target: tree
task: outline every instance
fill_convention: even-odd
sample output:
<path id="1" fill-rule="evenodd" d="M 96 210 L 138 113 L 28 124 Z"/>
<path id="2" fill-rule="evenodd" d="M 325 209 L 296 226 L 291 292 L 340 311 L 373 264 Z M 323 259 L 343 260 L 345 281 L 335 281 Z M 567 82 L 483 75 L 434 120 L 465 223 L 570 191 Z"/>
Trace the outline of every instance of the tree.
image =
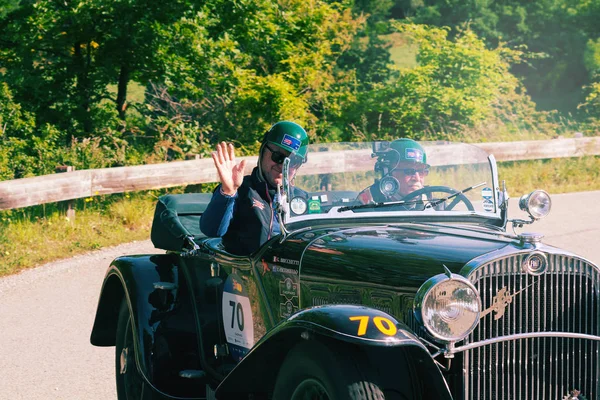
<path id="1" fill-rule="evenodd" d="M 519 81 L 509 73 L 510 60 L 520 57 L 520 53 L 501 47 L 491 51 L 487 49 L 484 42 L 472 31 L 466 30 L 454 38 L 448 38 L 448 30 L 422 25 L 394 23 L 397 30 L 412 37 L 419 46 L 418 67 L 409 69 L 405 68 L 397 71 L 397 76 L 385 82 L 374 86 L 373 90 L 359 94 L 352 108 L 345 113 L 351 120 L 346 122 L 367 139 L 400 137 L 444 139 L 446 134 L 461 125 L 473 125 L 493 115 L 495 108 L 503 97 L 514 94 L 519 87 Z"/>
<path id="2" fill-rule="evenodd" d="M 119 117 L 125 119 L 127 95 L 127 85 L 131 79 L 154 77 L 162 71 L 156 71 L 153 61 L 157 44 L 153 37 L 156 24 L 166 24 L 179 18 L 183 10 L 190 7 L 186 1 L 155 2 L 143 0 L 130 1 L 126 0 L 77 0 L 56 2 L 49 0 L 39 0 L 25 5 L 7 15 L 0 56 L 0 68 L 6 68 L 5 79 L 14 83 L 16 99 L 28 110 L 34 113 L 40 124 L 53 123 L 74 137 L 84 137 L 92 135 L 95 130 L 107 125 L 104 101 L 113 101 Z M 117 97 L 110 96 L 108 89 L 109 84 L 117 84 Z M 117 125 L 116 120 L 108 125 Z"/>
<path id="3" fill-rule="evenodd" d="M 492 48 L 503 42 L 514 47 L 525 46 L 529 54 L 526 62 L 512 66 L 511 71 L 522 79 L 530 94 L 542 109 L 553 109 L 558 108 L 562 111 L 574 111 L 575 107 L 582 98 L 581 88 L 589 82 L 584 66 L 583 59 L 587 41 L 598 37 L 598 21 L 600 17 L 598 1 L 556 0 L 544 0 L 534 1 L 508 0 L 500 2 L 475 0 L 397 0 L 393 16 L 407 19 L 412 22 L 452 27 L 452 32 L 458 32 L 457 28 L 467 26 L 481 37 Z"/>
<path id="4" fill-rule="evenodd" d="M 20 5 L 20 0 L 0 0 L 0 20 L 1 20 L 9 13 L 17 9 Z"/>
<path id="5" fill-rule="evenodd" d="M 158 62 L 164 69 L 164 75 L 160 84 L 179 105 L 171 110 L 184 108 L 194 116 L 190 122 L 179 121 L 173 122 L 173 114 L 158 104 L 150 104 L 152 121 L 163 145 L 187 151 L 196 143 L 195 152 L 208 151 L 216 141 L 232 138 L 247 146 L 256 146 L 263 132 L 274 122 L 284 119 L 293 120 L 305 126 L 313 134 L 313 140 L 330 140 L 330 119 L 341 112 L 341 106 L 355 81 L 353 72 L 338 68 L 335 61 L 348 49 L 353 37 L 363 20 L 353 18 L 350 10 L 321 1 L 309 2 L 294 0 L 279 3 L 258 0 L 236 2 L 233 8 L 229 0 L 206 1 L 200 9 L 188 11 L 177 23 L 162 26 L 156 35 L 160 44 L 157 53 Z"/>

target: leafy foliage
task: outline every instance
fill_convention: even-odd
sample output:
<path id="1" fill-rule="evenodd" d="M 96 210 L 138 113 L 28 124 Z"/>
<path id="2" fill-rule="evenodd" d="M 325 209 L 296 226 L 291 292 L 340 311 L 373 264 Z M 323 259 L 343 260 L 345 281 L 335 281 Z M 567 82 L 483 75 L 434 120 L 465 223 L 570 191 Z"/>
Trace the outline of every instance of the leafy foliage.
<path id="1" fill-rule="evenodd" d="M 503 41 L 513 46 L 525 46 L 530 53 L 527 61 L 511 69 L 523 81 L 528 91 L 539 105 L 545 109 L 559 109 L 563 111 L 574 111 L 577 104 L 582 98 L 581 87 L 589 83 L 585 73 L 584 56 L 587 40 L 597 40 L 599 32 L 600 7 L 596 1 L 548 0 L 523 2 L 519 0 L 510 0 L 499 2 L 485 1 L 441 0 L 397 0 L 391 14 L 397 18 L 407 18 L 413 22 L 456 28 L 467 26 L 479 35 L 490 45 L 495 46 Z"/>
<path id="2" fill-rule="evenodd" d="M 356 130 L 366 137 L 391 137 L 404 136 L 418 138 L 442 139 L 448 129 L 465 125 L 471 126 L 492 116 L 503 99 L 511 95 L 518 98 L 519 81 L 509 74 L 509 61 L 520 57 L 520 53 L 503 47 L 489 51 L 480 39 L 470 30 L 464 31 L 453 40 L 449 39 L 447 30 L 423 25 L 395 23 L 395 29 L 412 37 L 419 47 L 417 59 L 419 66 L 409 69 L 404 67 L 386 82 L 374 85 L 373 90 L 361 94 L 349 115 L 363 115 L 362 121 L 352 121 L 351 125 L 364 127 Z"/>
<path id="3" fill-rule="evenodd" d="M 339 93 L 354 80 L 352 72 L 336 68 L 335 60 L 346 50 L 361 22 L 352 18 L 351 12 L 325 3 L 309 3 L 293 0 L 278 5 L 267 1 L 242 2 L 229 14 L 229 2 L 207 2 L 200 11 L 189 12 L 175 24 L 163 27 L 160 32 L 159 58 L 165 67 L 164 79 L 160 84 L 184 107 L 192 112 L 196 135 L 192 142 L 211 144 L 229 138 L 234 138 L 242 144 L 253 146 L 272 122 L 284 119 L 297 121 L 319 136 L 319 125 L 326 124 L 327 115 L 339 113 L 344 98 Z M 164 133 L 177 142 L 176 131 Z M 215 15 L 228 17 L 216 19 Z M 151 111 L 158 110 L 151 105 Z"/>
<path id="4" fill-rule="evenodd" d="M 291 119 L 307 127 L 313 142 L 408 136 L 418 138 L 470 138 L 484 125 L 506 124 L 505 134 L 518 134 L 521 129 L 551 129 L 553 114 L 539 114 L 513 73 L 533 61 L 522 51 L 511 50 L 502 37 L 510 35 L 511 44 L 527 43 L 532 50 L 553 57 L 567 47 L 584 55 L 588 74 L 575 74 L 569 63 L 556 62 L 556 74 L 547 75 L 556 86 L 565 74 L 588 79 L 588 97 L 582 101 L 591 133 L 600 113 L 596 106 L 597 34 L 596 19 L 600 14 L 595 2 L 571 3 L 566 0 L 546 0 L 540 5 L 513 1 L 498 3 L 427 0 L 346 0 L 342 2 L 289 0 L 209 0 L 202 2 L 180 0 L 158 3 L 147 0 L 78 0 L 58 2 L 47 0 L 0 0 L 5 12 L 0 16 L 4 29 L 0 35 L 0 109 L 2 144 L 0 151 L 0 180 L 53 172 L 57 164 L 69 163 L 80 169 L 164 161 L 196 154 L 208 156 L 217 141 L 234 140 L 243 153 L 256 152 L 263 132 L 276 120 Z M 390 45 L 408 39 L 406 68 L 395 67 L 390 58 Z M 129 89 L 131 81 L 146 89 L 144 100 L 132 101 Z M 416 24 L 408 21 L 425 21 L 452 25 L 451 29 Z M 411 17 L 403 23 L 394 23 L 389 16 Z M 564 42 L 556 41 L 555 31 L 563 29 Z M 468 28 L 457 28 L 466 20 L 471 21 Z M 549 19 L 556 19 L 552 28 L 545 27 Z M 539 78 L 540 87 L 551 87 Z"/>
<path id="5" fill-rule="evenodd" d="M 127 84 L 130 79 L 147 77 L 149 71 L 156 71 L 152 56 L 155 52 L 154 29 L 156 23 L 168 23 L 174 15 L 179 15 L 179 7 L 188 4 L 179 0 L 160 3 L 140 0 L 95 1 L 87 0 L 57 2 L 49 0 L 39 0 L 28 2 L 6 17 L 0 53 L 0 67 L 5 69 L 4 78 L 13 85 L 16 99 L 35 115 L 39 124 L 51 123 L 65 133 L 61 139 L 66 145 L 71 137 L 89 137 L 98 129 L 109 126 L 115 128 L 119 125 L 116 115 L 106 113 L 101 101 L 107 100 L 112 101 L 119 117 L 124 120 L 126 106 Z M 119 89 L 116 98 L 110 96 L 107 87 L 109 83 L 118 83 Z"/>

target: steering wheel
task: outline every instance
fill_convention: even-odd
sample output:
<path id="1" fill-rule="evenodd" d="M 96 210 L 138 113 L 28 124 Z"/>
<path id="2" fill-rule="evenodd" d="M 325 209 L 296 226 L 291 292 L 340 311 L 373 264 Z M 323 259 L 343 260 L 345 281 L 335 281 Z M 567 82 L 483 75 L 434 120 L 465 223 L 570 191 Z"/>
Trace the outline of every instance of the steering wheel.
<path id="1" fill-rule="evenodd" d="M 427 186 L 410 193 L 402 198 L 403 201 L 409 201 L 414 198 L 421 196 L 424 194 L 429 198 L 432 193 L 446 193 L 451 195 L 459 192 L 454 189 L 447 186 Z M 450 203 L 443 210 L 451 210 L 460 202 L 464 203 L 469 211 L 475 211 L 474 207 L 471 201 L 462 193 L 452 198 Z"/>

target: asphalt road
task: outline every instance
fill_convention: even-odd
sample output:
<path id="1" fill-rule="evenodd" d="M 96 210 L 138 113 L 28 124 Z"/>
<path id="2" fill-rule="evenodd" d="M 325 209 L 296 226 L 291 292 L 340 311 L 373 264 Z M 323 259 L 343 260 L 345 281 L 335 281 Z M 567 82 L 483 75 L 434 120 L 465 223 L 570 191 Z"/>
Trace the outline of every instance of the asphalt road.
<path id="1" fill-rule="evenodd" d="M 102 280 L 107 267 L 112 259 L 121 254 L 157 253 L 149 241 L 131 243 L 99 251 L 46 265 L 0 280 L 0 400 L 26 399 L 30 400 L 73 399 L 91 400 L 116 398 L 114 379 L 114 348 L 99 348 L 90 345 L 89 338 Z M 553 196 L 553 210 L 546 219 L 520 230 L 546 234 L 545 243 L 565 248 L 600 265 L 600 191 L 592 192 L 558 195 Z M 518 208 L 514 201 L 510 210 L 514 211 Z M 521 214 L 511 211 L 511 217 Z"/>

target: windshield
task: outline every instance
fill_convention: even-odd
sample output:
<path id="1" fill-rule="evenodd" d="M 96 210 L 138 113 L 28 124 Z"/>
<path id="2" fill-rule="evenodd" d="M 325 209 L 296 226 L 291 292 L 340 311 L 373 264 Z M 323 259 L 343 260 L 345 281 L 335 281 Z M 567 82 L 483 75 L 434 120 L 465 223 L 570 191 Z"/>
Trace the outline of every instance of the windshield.
<path id="1" fill-rule="evenodd" d="M 415 142 L 406 138 L 392 142 L 354 143 L 331 143 L 310 145 L 306 163 L 296 170 L 289 170 L 290 184 L 285 209 L 287 223 L 309 219 L 354 217 L 359 216 L 428 215 L 467 215 L 481 214 L 491 217 L 499 216 L 496 192 L 496 177 L 487 153 L 476 146 L 459 143 L 439 142 Z"/>

